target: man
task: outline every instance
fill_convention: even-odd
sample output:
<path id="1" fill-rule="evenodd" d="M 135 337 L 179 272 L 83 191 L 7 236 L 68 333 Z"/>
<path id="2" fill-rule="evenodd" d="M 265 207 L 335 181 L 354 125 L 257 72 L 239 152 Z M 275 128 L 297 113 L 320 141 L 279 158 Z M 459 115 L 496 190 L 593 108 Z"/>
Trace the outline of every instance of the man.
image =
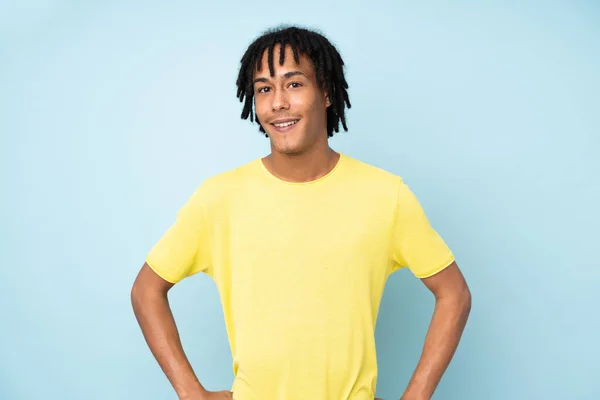
<path id="1" fill-rule="evenodd" d="M 327 38 L 308 30 L 292 27 L 271 31 L 254 41 L 243 56 L 237 82 L 239 100 L 245 102 L 241 118 L 255 120 L 271 143 L 270 155 L 205 180 L 178 213 L 176 221 L 151 250 L 131 290 L 135 314 L 151 351 L 181 399 L 292 400 L 374 399 L 377 373 L 374 333 L 376 318 L 388 275 L 405 266 L 436 296 L 435 308 L 421 357 L 402 399 L 430 399 L 457 346 L 470 310 L 470 292 L 449 248 L 429 223 L 416 197 L 400 177 L 332 150 L 327 141 L 342 126 L 347 131 L 344 110 L 350 104 L 341 56 Z M 200 271 L 213 278 L 220 293 L 232 355 L 235 378 L 231 391 L 208 392 L 199 381 L 185 356 L 167 299 L 167 292 L 179 281 Z"/>

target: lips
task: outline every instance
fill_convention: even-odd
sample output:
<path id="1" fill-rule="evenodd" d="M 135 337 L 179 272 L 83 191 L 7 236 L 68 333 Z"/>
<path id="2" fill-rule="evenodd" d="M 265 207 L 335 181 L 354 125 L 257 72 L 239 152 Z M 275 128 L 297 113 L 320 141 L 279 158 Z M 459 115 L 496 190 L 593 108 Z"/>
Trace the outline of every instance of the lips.
<path id="1" fill-rule="evenodd" d="M 293 125 L 299 121 L 300 120 L 294 120 L 290 121 L 277 123 L 273 123 L 274 126 L 281 128 Z"/>
<path id="2" fill-rule="evenodd" d="M 275 129 L 276 131 L 281 132 L 286 132 L 292 129 L 299 121 L 299 119 L 296 119 L 289 118 L 285 119 L 279 119 L 271 122 L 271 124 Z"/>

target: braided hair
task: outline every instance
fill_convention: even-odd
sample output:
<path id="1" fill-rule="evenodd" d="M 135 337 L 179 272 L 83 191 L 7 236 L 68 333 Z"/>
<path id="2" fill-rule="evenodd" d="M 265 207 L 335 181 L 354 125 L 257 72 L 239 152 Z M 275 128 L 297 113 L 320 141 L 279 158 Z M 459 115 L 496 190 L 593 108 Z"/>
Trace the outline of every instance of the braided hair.
<path id="1" fill-rule="evenodd" d="M 311 61 L 321 88 L 327 90 L 329 97 L 330 105 L 327 109 L 327 131 L 328 137 L 332 137 L 334 131 L 339 132 L 341 122 L 344 130 L 348 131 L 345 115 L 345 107 L 351 107 L 347 90 L 348 86 L 343 71 L 344 63 L 339 53 L 326 37 L 312 30 L 291 26 L 269 30 L 251 43 L 242 58 L 237 83 L 237 96 L 241 102 L 245 101 L 241 118 L 259 122 L 259 131 L 267 136 L 253 108 L 254 91 L 253 84 L 254 71 L 260 71 L 263 54 L 267 49 L 269 71 L 271 76 L 275 75 L 273 55 L 275 46 L 279 43 L 280 47 L 278 60 L 280 65 L 284 64 L 285 47 L 289 45 L 293 52 L 295 62 L 299 64 L 299 54 L 306 54 Z"/>

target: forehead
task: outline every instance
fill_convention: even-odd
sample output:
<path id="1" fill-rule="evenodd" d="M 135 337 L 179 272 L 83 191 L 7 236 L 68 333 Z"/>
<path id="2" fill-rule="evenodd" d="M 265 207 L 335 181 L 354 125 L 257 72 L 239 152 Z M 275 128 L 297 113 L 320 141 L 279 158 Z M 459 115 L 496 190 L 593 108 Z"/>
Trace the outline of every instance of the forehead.
<path id="1" fill-rule="evenodd" d="M 284 59 L 282 65 L 280 65 L 280 61 L 281 45 L 277 43 L 274 47 L 272 54 L 273 66 L 276 77 L 286 72 L 293 70 L 298 70 L 310 77 L 313 73 L 313 66 L 308 56 L 303 53 L 298 52 L 299 63 L 295 62 L 293 51 L 290 45 L 285 46 L 283 55 Z M 268 48 L 263 52 L 261 60 L 254 72 L 254 77 L 270 77 L 269 64 L 269 59 Z"/>

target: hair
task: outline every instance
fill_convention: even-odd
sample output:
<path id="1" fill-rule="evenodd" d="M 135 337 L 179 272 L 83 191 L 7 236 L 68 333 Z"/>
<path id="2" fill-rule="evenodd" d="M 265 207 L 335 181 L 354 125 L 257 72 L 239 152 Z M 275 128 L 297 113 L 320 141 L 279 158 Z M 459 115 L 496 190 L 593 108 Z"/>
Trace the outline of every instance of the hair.
<path id="1" fill-rule="evenodd" d="M 348 94 L 348 86 L 344 74 L 344 63 L 338 51 L 325 36 L 313 30 L 291 26 L 277 28 L 268 30 L 250 44 L 240 62 L 240 68 L 237 80 L 237 96 L 241 102 L 245 101 L 240 118 L 258 122 L 260 131 L 268 137 L 257 116 L 253 106 L 254 95 L 253 78 L 255 70 L 260 71 L 264 52 L 268 49 L 268 63 L 270 75 L 274 77 L 274 49 L 276 45 L 280 45 L 278 63 L 283 66 L 286 46 L 290 46 L 293 52 L 294 60 L 298 65 L 300 53 L 306 55 L 310 60 L 315 71 L 317 80 L 322 89 L 326 90 L 328 94 L 330 105 L 327 109 L 327 137 L 332 137 L 334 131 L 339 132 L 341 122 L 344 130 L 348 131 L 345 114 L 345 108 L 351 106 Z"/>

